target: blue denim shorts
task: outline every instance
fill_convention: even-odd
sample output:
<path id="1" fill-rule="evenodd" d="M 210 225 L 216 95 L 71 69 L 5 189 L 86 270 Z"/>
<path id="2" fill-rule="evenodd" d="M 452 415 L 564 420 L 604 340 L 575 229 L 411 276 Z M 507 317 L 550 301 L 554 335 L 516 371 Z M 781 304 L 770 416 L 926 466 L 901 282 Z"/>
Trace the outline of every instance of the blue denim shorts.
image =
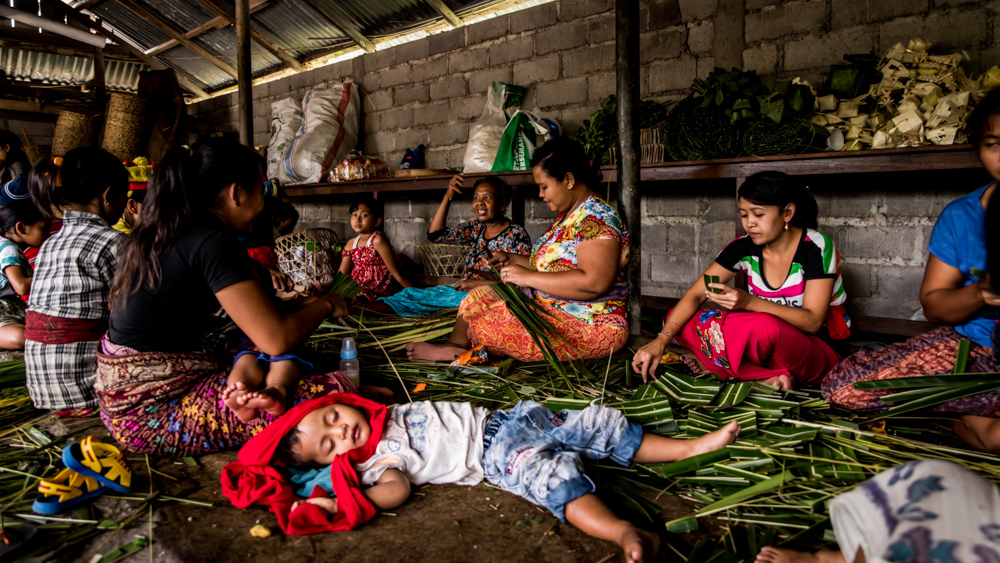
<path id="1" fill-rule="evenodd" d="M 565 523 L 565 504 L 595 490 L 593 482 L 585 475 L 581 459 L 611 459 L 623 466 L 628 466 L 639 447 L 643 434 L 641 426 L 627 421 L 619 411 L 601 406 L 591 406 L 579 411 L 564 410 L 554 413 L 541 404 L 533 401 L 521 401 L 510 410 L 493 412 L 485 427 L 483 464 L 486 481 L 547 509 Z"/>

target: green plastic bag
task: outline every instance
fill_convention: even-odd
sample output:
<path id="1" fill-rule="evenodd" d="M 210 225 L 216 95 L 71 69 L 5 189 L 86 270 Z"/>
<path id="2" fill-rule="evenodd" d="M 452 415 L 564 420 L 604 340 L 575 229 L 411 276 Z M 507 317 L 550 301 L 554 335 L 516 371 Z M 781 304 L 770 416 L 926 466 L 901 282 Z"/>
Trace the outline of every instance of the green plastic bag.
<path id="1" fill-rule="evenodd" d="M 491 172 L 529 170 L 531 157 L 535 149 L 537 135 L 548 135 L 548 129 L 539 123 L 539 119 L 529 112 L 517 111 L 511 118 L 504 130 L 496 157 Z"/>

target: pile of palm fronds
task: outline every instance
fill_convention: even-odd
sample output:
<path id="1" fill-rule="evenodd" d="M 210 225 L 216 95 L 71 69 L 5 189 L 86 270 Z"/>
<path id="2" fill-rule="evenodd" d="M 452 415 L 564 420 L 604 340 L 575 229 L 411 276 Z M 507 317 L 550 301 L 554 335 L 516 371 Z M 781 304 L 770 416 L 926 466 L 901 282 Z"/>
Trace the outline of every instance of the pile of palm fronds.
<path id="1" fill-rule="evenodd" d="M 470 401 L 493 409 L 509 407 L 520 400 L 536 400 L 553 409 L 580 409 L 597 400 L 619 410 L 650 432 L 677 438 L 696 438 L 737 419 L 742 425 L 739 441 L 721 450 L 668 464 L 638 465 L 626 469 L 601 463 L 598 467 L 602 491 L 666 528 L 667 547 L 688 561 L 751 561 L 761 545 L 778 545 L 813 548 L 834 542 L 826 502 L 882 471 L 914 459 L 937 458 L 958 463 L 993 482 L 1000 482 L 1000 458 L 954 446 L 952 431 L 932 418 L 906 419 L 897 415 L 975 392 L 1000 388 L 997 375 L 949 376 L 859 384 L 859 386 L 903 390 L 882 400 L 896 405 L 895 411 L 867 417 L 832 408 L 814 391 L 785 391 L 757 383 L 719 381 L 714 375 L 686 376 L 679 365 L 667 370 L 654 381 L 644 385 L 624 357 L 578 362 L 579 369 L 558 371 L 550 362 L 515 362 L 510 359 L 493 365 L 453 367 L 443 363 L 405 361 L 368 347 L 360 358 L 366 383 L 402 382 L 413 400 Z M 692 549 L 672 534 L 697 529 L 703 516 L 727 523 L 729 530 L 722 544 L 701 542 Z M 662 494 L 676 495 L 701 505 L 693 515 L 664 523 L 659 507 L 646 498 Z M 423 321 L 424 326 L 447 327 L 453 310 Z M 368 333 L 402 346 L 392 331 Z M 429 330 L 407 322 L 407 333 L 426 334 Z M 394 326 L 391 316 L 377 321 L 385 327 Z"/>

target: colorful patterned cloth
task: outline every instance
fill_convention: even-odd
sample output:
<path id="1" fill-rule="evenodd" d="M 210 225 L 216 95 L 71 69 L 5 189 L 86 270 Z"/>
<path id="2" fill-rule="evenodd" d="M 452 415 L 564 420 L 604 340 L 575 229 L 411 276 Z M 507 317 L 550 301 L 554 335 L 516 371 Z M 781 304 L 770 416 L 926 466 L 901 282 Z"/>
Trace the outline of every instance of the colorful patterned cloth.
<path id="1" fill-rule="evenodd" d="M 530 268 L 542 272 L 560 272 L 578 269 L 577 244 L 584 241 L 607 239 L 618 241 L 620 245 L 618 268 L 614 284 L 608 294 L 592 301 L 576 301 L 564 299 L 537 291 L 532 291 L 533 297 L 540 303 L 557 308 L 590 325 L 612 325 L 628 331 L 627 311 L 625 302 L 627 291 L 625 273 L 629 258 L 630 241 L 628 233 L 617 212 L 605 202 L 596 196 L 591 196 L 576 209 L 559 215 L 545 233 L 534 243 L 530 258 Z"/>
<path id="2" fill-rule="evenodd" d="M 746 312 L 734 312 L 718 309 L 699 310 L 674 338 L 679 344 L 692 352 L 707 369 L 721 378 L 735 378 L 743 380 L 765 379 L 783 375 L 791 375 L 800 383 L 818 382 L 839 360 L 840 356 L 821 339 L 804 333 L 786 321 L 768 313 Z"/>
<path id="3" fill-rule="evenodd" d="M 477 219 L 461 223 L 454 227 L 428 234 L 428 238 L 431 242 L 451 244 L 470 244 L 470 251 L 465 260 L 466 271 L 461 279 L 485 280 L 489 272 L 482 269 L 481 262 L 489 257 L 486 250 L 495 251 L 501 251 L 521 255 L 528 255 L 531 250 L 531 242 L 528 234 L 522 226 L 512 223 L 496 237 L 489 239 L 485 238 L 487 224 Z"/>
<path id="4" fill-rule="evenodd" d="M 468 336 L 474 346 L 484 345 L 490 353 L 507 356 L 523 361 L 543 361 L 543 355 L 528 333 L 490 285 L 473 289 L 459 307 L 459 315 L 469 323 Z M 628 340 L 629 331 L 614 323 L 589 324 L 550 304 L 539 303 L 549 314 L 544 317 L 576 350 L 585 359 L 606 357 L 622 348 Z M 562 348 L 554 345 L 561 358 L 569 358 Z"/>
<path id="5" fill-rule="evenodd" d="M 787 275 L 782 285 L 774 289 L 767 283 L 762 256 L 763 247 L 753 243 L 748 235 L 738 238 L 730 243 L 717 257 L 716 262 L 732 272 L 744 272 L 747 276 L 748 290 L 750 294 L 782 305 L 801 308 L 804 304 L 806 282 L 815 279 L 835 279 L 825 326 L 833 339 L 844 339 L 850 336 L 850 320 L 845 310 L 846 295 L 841 274 L 841 257 L 829 236 L 812 229 L 804 229 Z"/>
<path id="6" fill-rule="evenodd" d="M 374 301 L 380 297 L 390 296 L 392 278 L 387 266 L 374 246 L 375 237 L 384 236 L 380 231 L 372 233 L 366 245 L 360 248 L 356 247 L 360 236 L 355 238 L 350 248 L 345 248 L 342 252 L 342 257 L 350 257 L 352 261 L 352 268 L 350 275 L 363 289 L 358 298 L 367 301 Z"/>
<path id="7" fill-rule="evenodd" d="M 835 366 L 822 383 L 823 399 L 833 404 L 851 410 L 876 411 L 891 407 L 880 402 L 879 397 L 894 392 L 890 390 L 863 391 L 852 388 L 855 382 L 953 373 L 957 357 L 957 350 L 960 340 L 967 339 L 952 327 L 942 327 L 929 332 L 878 350 L 864 350 L 846 358 Z M 992 417 L 1000 417 L 1000 391 L 950 401 L 933 408 L 932 411 L 970 414 Z M 989 373 L 1000 372 L 1000 363 L 993 356 L 993 349 L 972 342 L 967 367 L 967 373 Z"/>
<path id="8" fill-rule="evenodd" d="M 956 464 L 941 460 L 930 459 L 910 462 L 885 471 L 830 501 L 830 517 L 839 547 L 849 562 L 861 551 L 868 563 L 992 563 L 1000 560 L 1000 493 L 995 485 Z"/>
<path id="9" fill-rule="evenodd" d="M 185 455 L 207 453 L 238 448 L 277 418 L 269 415 L 262 415 L 243 423 L 222 401 L 222 394 L 227 385 L 227 365 L 212 355 L 196 353 L 140 353 L 133 349 L 111 343 L 106 334 L 101 343 L 102 353 L 97 355 L 97 377 L 95 388 L 100 405 L 102 421 L 117 441 L 131 451 L 154 455 Z M 301 377 L 289 405 L 333 393 L 357 393 L 355 386 L 338 371 L 327 374 Z"/>

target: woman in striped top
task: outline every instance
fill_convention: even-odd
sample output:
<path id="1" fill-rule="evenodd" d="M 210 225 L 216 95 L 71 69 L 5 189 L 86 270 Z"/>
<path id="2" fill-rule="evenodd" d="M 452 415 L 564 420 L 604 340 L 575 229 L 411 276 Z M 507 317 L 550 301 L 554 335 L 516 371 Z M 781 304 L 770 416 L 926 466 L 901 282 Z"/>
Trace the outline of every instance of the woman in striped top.
<path id="1" fill-rule="evenodd" d="M 817 231 L 817 202 L 799 182 L 780 172 L 762 172 L 749 177 L 739 189 L 738 209 L 746 235 L 731 242 L 703 274 L 720 280 L 707 286 L 700 278 L 669 313 L 659 336 L 636 353 L 632 366 L 647 379 L 653 376 L 665 348 L 673 339 L 692 352 L 707 370 L 724 378 L 751 379 L 790 390 L 798 383 L 817 383 L 841 359 L 850 324 L 844 308 L 846 297 L 840 272 L 840 256 L 829 237 Z M 724 285 L 742 272 L 747 276 L 747 291 Z M 706 300 L 712 301 L 715 308 L 699 309 Z"/>

